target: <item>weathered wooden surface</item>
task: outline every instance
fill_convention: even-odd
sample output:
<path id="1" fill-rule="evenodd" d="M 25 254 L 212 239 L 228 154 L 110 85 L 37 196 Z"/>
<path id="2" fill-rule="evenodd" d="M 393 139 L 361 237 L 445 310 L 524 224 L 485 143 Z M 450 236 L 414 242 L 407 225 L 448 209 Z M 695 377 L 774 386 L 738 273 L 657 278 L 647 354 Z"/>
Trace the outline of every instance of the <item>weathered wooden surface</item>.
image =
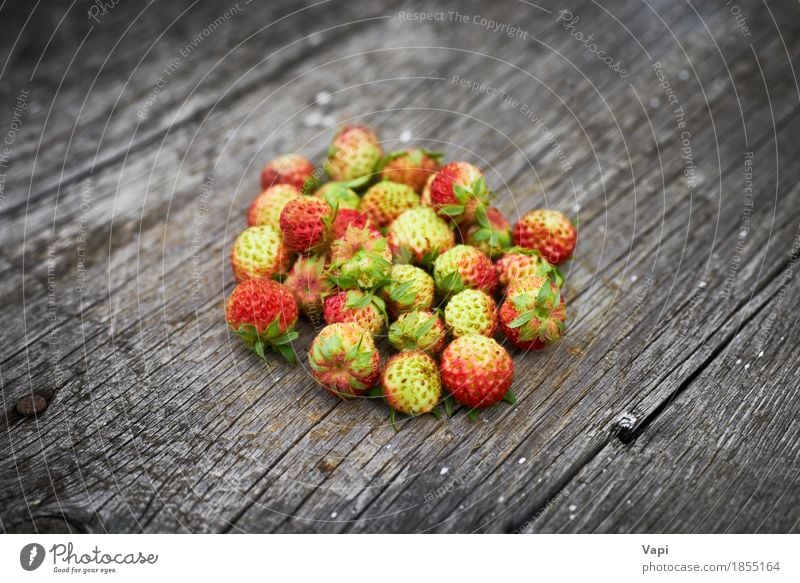
<path id="1" fill-rule="evenodd" d="M 81 10 L 23 8 L 5 17 L 21 35 L 3 39 L 2 132 L 8 132 L 19 92 L 29 95 L 12 143 L 0 210 L 2 436 L 0 440 L 0 528 L 9 531 L 49 530 L 238 532 L 504 531 L 508 532 L 797 531 L 800 503 L 795 259 L 800 225 L 798 85 L 799 7 L 792 2 L 742 8 L 748 31 L 724 3 L 606 2 L 455 4 L 433 9 L 465 15 L 468 22 L 406 22 L 399 14 L 433 10 L 424 3 L 358 3 L 335 0 L 315 6 L 292 3 L 121 3 L 95 23 Z M 415 142 L 485 166 L 500 205 L 511 217 L 547 203 L 580 219 L 580 246 L 568 274 L 569 327 L 562 343 L 540 354 L 516 355 L 518 405 L 489 410 L 476 425 L 461 414 L 449 420 L 409 419 L 396 434 L 375 402 L 337 402 L 316 388 L 303 367 L 266 367 L 231 338 L 224 327 L 222 301 L 233 285 L 226 256 L 257 186 L 259 164 L 280 152 L 299 150 L 319 160 L 335 126 L 353 118 L 376 126 L 389 149 L 408 131 Z M 630 72 L 622 79 L 555 20 L 564 8 L 580 18 L 573 31 L 582 31 Z M 30 420 L 14 412 L 19 396 L 41 392 L 51 401 L 44 415 Z M 526 36 L 512 38 L 472 22 L 473 15 L 520 27 Z M 515 103 L 452 83 L 453 76 L 504 90 Z M 745 193 L 745 158 L 752 160 L 752 198 Z M 664 73 L 678 101 L 671 105 L 656 73 Z M 298 348 L 309 342 L 314 330 L 305 323 Z"/>

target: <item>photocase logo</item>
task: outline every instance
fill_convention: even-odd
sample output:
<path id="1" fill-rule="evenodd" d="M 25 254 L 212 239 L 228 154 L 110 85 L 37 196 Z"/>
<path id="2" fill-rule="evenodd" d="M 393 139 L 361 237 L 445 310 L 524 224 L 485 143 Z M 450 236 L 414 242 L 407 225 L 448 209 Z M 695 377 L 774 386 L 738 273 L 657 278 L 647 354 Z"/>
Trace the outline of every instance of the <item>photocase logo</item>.
<path id="1" fill-rule="evenodd" d="M 42 545 L 35 543 L 30 543 L 23 547 L 20 553 L 20 563 L 23 569 L 27 571 L 33 571 L 40 567 L 45 558 L 45 550 Z"/>

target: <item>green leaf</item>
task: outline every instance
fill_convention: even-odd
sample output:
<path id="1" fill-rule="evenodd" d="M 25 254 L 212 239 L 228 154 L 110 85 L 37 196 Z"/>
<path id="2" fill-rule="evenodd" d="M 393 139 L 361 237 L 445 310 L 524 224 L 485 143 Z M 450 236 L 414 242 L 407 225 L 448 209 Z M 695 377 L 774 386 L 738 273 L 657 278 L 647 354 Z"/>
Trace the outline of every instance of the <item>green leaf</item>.
<path id="1" fill-rule="evenodd" d="M 465 209 L 464 205 L 445 205 L 439 209 L 439 214 L 445 215 L 449 217 L 459 216 L 459 215 L 463 214 Z"/>
<path id="2" fill-rule="evenodd" d="M 275 338 L 269 341 L 271 345 L 276 346 L 287 344 L 291 343 L 299 337 L 299 333 L 291 329 L 282 335 Z"/>
<path id="3" fill-rule="evenodd" d="M 475 242 L 480 242 L 492 239 L 493 235 L 494 235 L 493 231 L 489 228 L 481 228 L 474 233 L 472 237 Z"/>
<path id="4" fill-rule="evenodd" d="M 383 388 L 379 385 L 374 387 L 368 391 L 367 396 L 371 398 L 383 398 L 384 393 L 383 392 Z"/>
<path id="5" fill-rule="evenodd" d="M 415 282 L 411 280 L 402 283 L 392 288 L 389 294 L 389 298 L 391 301 L 407 303 L 405 302 L 411 294 L 413 300 Z"/>
<path id="6" fill-rule="evenodd" d="M 259 338 L 253 345 L 253 349 L 258 356 L 263 359 L 266 360 L 264 344 Z"/>
<path id="7" fill-rule="evenodd" d="M 478 224 L 482 227 L 486 229 L 491 229 L 491 224 L 488 217 L 485 206 L 481 204 L 476 208 L 475 217 Z"/>
<path id="8" fill-rule="evenodd" d="M 390 413 L 389 418 L 390 418 L 390 422 L 395 431 L 398 433 L 399 429 L 396 423 L 395 415 L 395 411 L 394 409 L 390 409 Z"/>
<path id="9" fill-rule="evenodd" d="M 372 300 L 372 296 L 358 292 L 354 291 L 349 291 L 346 298 L 345 307 L 357 309 L 361 309 L 366 308 L 370 304 Z"/>
<path id="10" fill-rule="evenodd" d="M 348 181 L 344 181 L 339 183 L 345 188 L 352 189 L 357 189 L 367 184 L 371 179 L 371 175 L 367 175 Z"/>
<path id="11" fill-rule="evenodd" d="M 471 409 L 467 414 L 468 418 L 473 422 L 477 422 L 479 417 L 479 410 L 477 409 Z"/>
<path id="12" fill-rule="evenodd" d="M 472 197 L 472 193 L 468 190 L 458 184 L 453 183 L 453 192 L 456 199 L 464 206 Z"/>
<path id="13" fill-rule="evenodd" d="M 291 364 L 296 364 L 297 360 L 296 354 L 292 346 L 287 344 L 276 346 L 276 348 L 281 355 Z"/>
<path id="14" fill-rule="evenodd" d="M 448 417 L 452 417 L 454 409 L 454 399 L 452 395 L 448 395 L 443 399 L 444 410 Z"/>
<path id="15" fill-rule="evenodd" d="M 554 306 L 551 302 L 554 296 L 551 285 L 549 285 L 549 281 L 545 281 L 540 290 L 537 296 L 536 303 L 538 307 L 546 308 L 550 308 Z"/>
<path id="16" fill-rule="evenodd" d="M 423 148 L 424 149 L 421 149 L 424 154 L 430 158 L 437 161 L 441 160 L 444 156 L 444 152 L 435 151 L 431 151 Z"/>
<path id="17" fill-rule="evenodd" d="M 425 322 L 417 328 L 416 332 L 417 338 L 421 338 L 431 331 L 431 330 L 436 323 L 439 317 L 435 316 L 429 316 Z"/>
<path id="18" fill-rule="evenodd" d="M 509 388 L 503 398 L 503 400 L 513 405 L 517 403 L 517 398 L 513 391 Z"/>
<path id="19" fill-rule="evenodd" d="M 465 287 L 462 279 L 458 271 L 453 271 L 442 277 L 439 283 L 439 290 L 446 293 L 456 293 L 462 291 Z"/>
<path id="20" fill-rule="evenodd" d="M 473 182 L 471 186 L 471 190 L 474 196 L 480 196 L 486 193 L 487 189 L 486 187 L 485 178 L 481 176 Z"/>
<path id="21" fill-rule="evenodd" d="M 511 321 L 508 325 L 508 327 L 513 329 L 518 328 L 529 322 L 533 319 L 534 315 L 534 311 L 531 310 L 523 313 Z"/>
<path id="22" fill-rule="evenodd" d="M 438 410 L 438 409 L 435 408 L 430 411 L 430 412 L 438 421 L 440 418 L 440 414 Z"/>

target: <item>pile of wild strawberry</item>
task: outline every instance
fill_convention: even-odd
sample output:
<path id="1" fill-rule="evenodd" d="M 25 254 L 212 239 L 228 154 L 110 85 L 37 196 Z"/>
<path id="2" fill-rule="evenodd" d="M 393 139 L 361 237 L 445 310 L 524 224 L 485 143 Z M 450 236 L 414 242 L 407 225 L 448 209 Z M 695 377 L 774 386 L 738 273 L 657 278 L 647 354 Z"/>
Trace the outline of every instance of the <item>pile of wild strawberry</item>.
<path id="1" fill-rule="evenodd" d="M 566 312 L 561 290 L 563 278 L 556 266 L 569 259 L 576 245 L 576 230 L 566 216 L 556 210 L 531 210 L 513 228 L 498 209 L 487 205 L 491 194 L 480 169 L 462 160 L 441 165 L 441 155 L 417 148 L 384 154 L 373 130 L 351 124 L 336 134 L 323 167 L 331 181 L 321 185 L 312 163 L 298 155 L 283 155 L 268 163 L 261 172 L 262 193 L 252 202 L 247 215 L 248 228 L 238 235 L 232 250 L 233 271 L 239 283 L 226 303 L 227 324 L 262 358 L 272 349 L 294 363 L 295 326 L 299 309 L 315 323 L 326 322 L 310 346 L 307 365 L 318 384 L 340 398 L 381 395 L 394 411 L 414 415 L 435 411 L 441 401 L 450 414 L 453 399 L 470 408 L 471 415 L 504 399 L 511 402 L 514 364 L 506 349 L 494 339 L 498 326 L 513 345 L 523 349 L 541 349 L 562 337 Z M 374 337 L 388 332 L 388 341 L 397 353 L 382 362 Z"/>

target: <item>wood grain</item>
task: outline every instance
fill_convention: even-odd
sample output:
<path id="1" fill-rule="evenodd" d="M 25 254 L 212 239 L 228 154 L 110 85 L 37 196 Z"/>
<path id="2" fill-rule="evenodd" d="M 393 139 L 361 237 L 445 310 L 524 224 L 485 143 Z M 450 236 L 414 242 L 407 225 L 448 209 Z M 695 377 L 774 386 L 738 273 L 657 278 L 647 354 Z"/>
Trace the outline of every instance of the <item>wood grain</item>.
<path id="1" fill-rule="evenodd" d="M 134 119 L 166 62 L 226 8 L 175 3 L 166 11 L 144 10 L 126 35 L 139 10 L 123 8 L 94 28 L 70 65 L 87 27 L 82 15 L 68 15 L 41 62 L 42 82 L 31 94 L 53 98 L 53 115 L 32 114 L 17 148 L 0 217 L 0 289 L 6 302 L 0 314 L 0 377 L 6 415 L 0 445 L 0 524 L 5 531 L 64 530 L 124 532 L 309 531 L 788 531 L 796 528 L 798 435 L 790 374 L 771 337 L 764 343 L 764 386 L 756 391 L 729 363 L 775 309 L 781 336 L 792 338 L 791 301 L 776 302 L 797 230 L 797 82 L 797 7 L 753 12 L 751 39 L 742 39 L 730 14 L 718 6 L 573 2 L 567 6 L 631 71 L 621 80 L 555 21 L 555 14 L 511 2 L 450 8 L 503 22 L 524 23 L 530 39 L 511 39 L 468 23 L 402 23 L 397 13 L 425 9 L 414 3 L 361 6 L 337 1 L 314 7 L 268 28 L 294 6 L 249 4 L 206 39 L 173 76 L 142 124 Z M 412 419 L 395 434 L 377 402 L 339 403 L 316 388 L 303 367 L 265 366 L 227 335 L 220 305 L 232 287 L 227 256 L 265 158 L 296 148 L 319 160 L 333 131 L 318 121 L 327 115 L 335 125 L 353 118 L 378 127 L 387 148 L 396 148 L 405 129 L 421 144 L 481 164 L 498 192 L 498 204 L 511 218 L 545 203 L 580 217 L 578 258 L 568 267 L 569 332 L 563 342 L 542 354 L 516 354 L 518 405 L 486 411 L 477 425 L 461 414 L 449 420 Z M 681 131 L 652 67 L 659 61 L 686 113 L 698 185 L 687 189 Z M 453 75 L 500 89 L 534 111 L 553 136 L 498 97 L 454 86 Z M 742 238 L 744 153 L 753 152 L 754 201 L 747 236 Z M 52 400 L 45 416 L 22 420 L 13 410 L 17 398 L 38 391 Z M 44 47 L 30 40 L 27 52 L 11 52 L 15 84 L 19 86 Z M 738 482 L 735 506 L 714 494 L 731 475 Z M 69 65 L 83 72 L 60 88 L 50 81 Z M 313 338 L 313 326 L 302 324 L 299 351 Z M 554 140 L 567 156 L 570 170 L 564 172 Z M 88 94 L 90 115 L 74 111 Z M 741 451 L 738 466 L 720 461 Z M 40 142 L 53 144 L 42 163 Z M 321 90 L 330 94 L 330 104 L 316 101 Z"/>

